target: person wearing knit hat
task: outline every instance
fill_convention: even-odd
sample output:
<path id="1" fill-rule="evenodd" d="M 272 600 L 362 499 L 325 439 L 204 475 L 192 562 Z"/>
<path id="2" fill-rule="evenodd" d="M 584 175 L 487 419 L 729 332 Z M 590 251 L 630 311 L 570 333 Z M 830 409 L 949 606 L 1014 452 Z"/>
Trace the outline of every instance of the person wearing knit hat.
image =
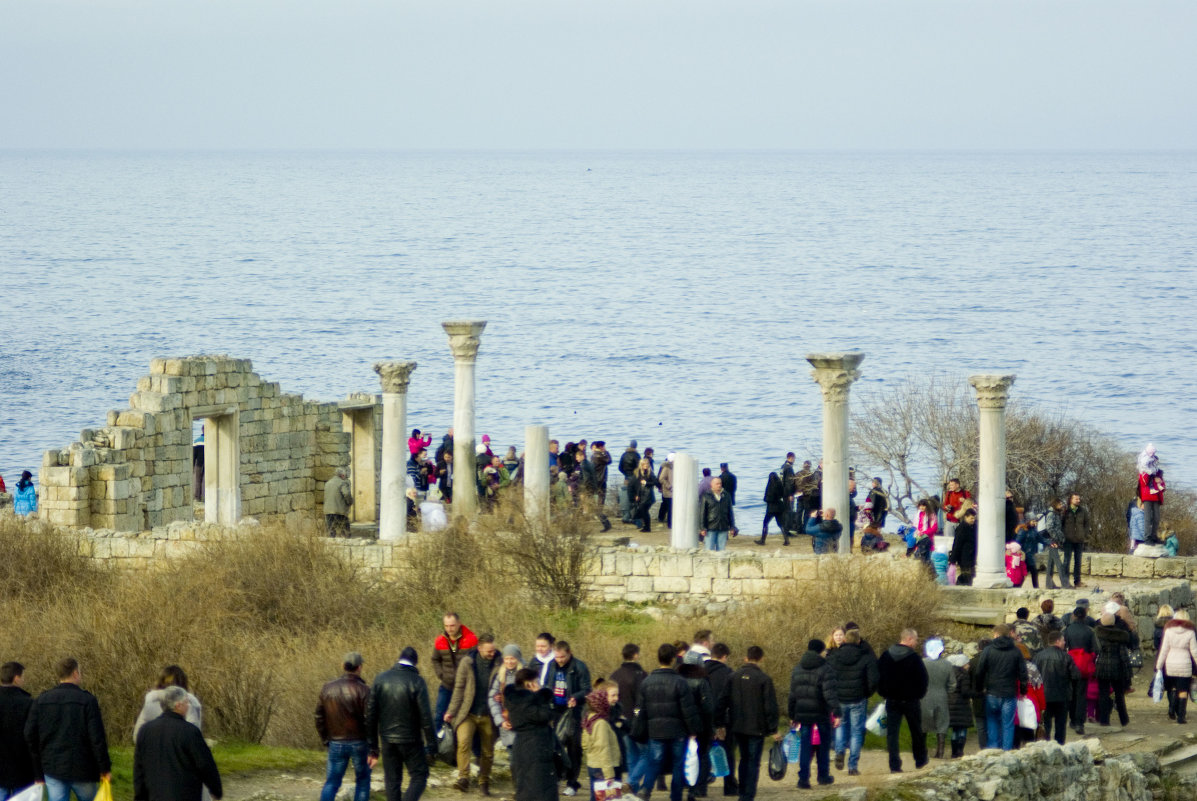
<path id="1" fill-rule="evenodd" d="M 810 639 L 805 652 L 791 674 L 788 704 L 788 714 L 793 726 L 800 726 L 800 748 L 798 789 L 810 789 L 810 761 L 815 756 L 817 768 L 817 784 L 830 785 L 834 780 L 830 773 L 830 750 L 833 739 L 830 717 L 839 715 L 840 711 L 835 672 L 823 656 L 826 646 L 822 640 Z M 814 744 L 814 734 L 817 730 L 818 744 Z"/>
<path id="2" fill-rule="evenodd" d="M 494 671 L 491 680 L 488 697 L 488 707 L 495 729 L 498 733 L 501 744 L 510 751 L 514 744 L 515 733 L 507 723 L 504 714 L 503 695 L 507 688 L 514 685 L 516 673 L 525 665 L 520 647 L 513 643 L 508 643 L 501 651 L 502 661 Z"/>

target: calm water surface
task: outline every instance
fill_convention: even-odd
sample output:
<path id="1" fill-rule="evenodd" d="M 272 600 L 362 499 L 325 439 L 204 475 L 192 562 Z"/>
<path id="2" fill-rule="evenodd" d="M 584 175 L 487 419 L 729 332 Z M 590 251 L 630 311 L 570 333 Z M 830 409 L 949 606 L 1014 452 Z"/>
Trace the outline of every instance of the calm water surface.
<path id="1" fill-rule="evenodd" d="M 452 420 L 452 360 L 439 321 L 463 316 L 488 319 L 478 367 L 478 428 L 501 445 L 520 444 L 525 423 L 547 423 L 555 439 L 605 438 L 617 453 L 630 437 L 658 451 L 687 450 L 708 466 L 726 460 L 741 477 L 743 502 L 755 502 L 787 449 L 817 457 L 821 400 L 802 355 L 814 349 L 858 347 L 867 352 L 858 394 L 929 371 L 1013 371 L 1016 397 L 1087 420 L 1136 449 L 1153 440 L 1174 482 L 1197 484 L 1194 287 L 1197 270 L 1197 154 L 620 154 L 616 153 L 256 154 L 7 153 L 0 162 L 0 472 L 10 483 L 48 448 L 64 446 L 126 401 L 152 357 L 207 352 L 249 357 L 262 377 L 321 401 L 380 388 L 370 365 L 381 357 L 417 360 L 409 397 L 409 424 L 442 433 Z"/>

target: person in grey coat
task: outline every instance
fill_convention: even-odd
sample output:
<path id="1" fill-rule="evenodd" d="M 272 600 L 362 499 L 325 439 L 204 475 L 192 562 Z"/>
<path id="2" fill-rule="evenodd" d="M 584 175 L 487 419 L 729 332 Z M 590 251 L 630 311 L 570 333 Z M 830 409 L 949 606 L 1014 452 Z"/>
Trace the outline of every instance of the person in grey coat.
<path id="1" fill-rule="evenodd" d="M 936 738 L 936 750 L 933 756 L 938 759 L 944 758 L 945 743 L 948 738 L 950 723 L 949 693 L 954 679 L 954 666 L 941 657 L 944 649 L 943 641 L 936 638 L 927 639 L 924 650 L 926 655 L 923 661 L 928 675 L 928 686 L 927 691 L 921 702 L 922 722 L 923 731 L 927 734 L 934 733 Z"/>
<path id="2" fill-rule="evenodd" d="M 349 522 L 348 517 L 349 509 L 353 502 L 353 496 L 351 487 L 347 479 L 347 471 L 342 466 L 336 469 L 334 477 L 326 482 L 324 489 L 324 511 L 327 529 L 329 537 L 349 537 Z"/>

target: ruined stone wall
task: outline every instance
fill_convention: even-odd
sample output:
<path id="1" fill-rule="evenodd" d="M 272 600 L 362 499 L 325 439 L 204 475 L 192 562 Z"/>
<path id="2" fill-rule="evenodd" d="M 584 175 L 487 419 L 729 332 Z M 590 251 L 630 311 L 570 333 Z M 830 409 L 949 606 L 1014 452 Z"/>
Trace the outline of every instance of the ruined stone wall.
<path id="1" fill-rule="evenodd" d="M 192 420 L 218 417 L 235 421 L 237 446 L 236 497 L 239 514 L 262 518 L 322 515 L 323 485 L 337 466 L 348 465 L 349 443 L 338 404 L 306 401 L 301 395 L 282 392 L 278 384 L 262 381 L 248 360 L 216 355 L 152 360 L 150 374 L 140 379 L 128 409 L 109 411 L 105 427 L 83 430 L 79 440 L 62 450 L 46 451 L 40 476 L 42 517 L 58 525 L 135 532 L 194 517 L 192 478 Z M 205 433 L 208 447 L 212 447 L 211 431 Z"/>

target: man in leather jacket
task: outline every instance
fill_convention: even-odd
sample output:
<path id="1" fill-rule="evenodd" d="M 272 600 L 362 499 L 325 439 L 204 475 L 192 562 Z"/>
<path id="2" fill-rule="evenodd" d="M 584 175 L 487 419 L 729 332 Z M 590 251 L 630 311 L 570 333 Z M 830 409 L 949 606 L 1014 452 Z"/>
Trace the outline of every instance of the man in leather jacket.
<path id="1" fill-rule="evenodd" d="M 427 686 L 417 669 L 418 653 L 410 646 L 404 648 L 396 665 L 376 677 L 370 694 L 366 712 L 366 731 L 370 749 L 369 764 L 373 768 L 381 754 L 384 758 L 385 789 L 387 801 L 418 801 L 425 788 L 429 774 L 429 763 L 435 756 L 436 740 Z M 404 767 L 411 773 L 406 793 L 400 793 Z"/>
<path id="2" fill-rule="evenodd" d="M 363 662 L 361 653 L 353 652 L 345 655 L 343 662 L 343 675 L 325 684 L 321 691 L 315 713 L 316 728 L 321 739 L 328 749 L 326 781 L 321 794 L 321 801 L 335 801 L 348 765 L 352 759 L 355 772 L 355 786 L 354 801 L 369 801 L 371 769 L 368 763 L 369 749 L 366 736 L 366 709 L 371 689 L 360 676 Z"/>

